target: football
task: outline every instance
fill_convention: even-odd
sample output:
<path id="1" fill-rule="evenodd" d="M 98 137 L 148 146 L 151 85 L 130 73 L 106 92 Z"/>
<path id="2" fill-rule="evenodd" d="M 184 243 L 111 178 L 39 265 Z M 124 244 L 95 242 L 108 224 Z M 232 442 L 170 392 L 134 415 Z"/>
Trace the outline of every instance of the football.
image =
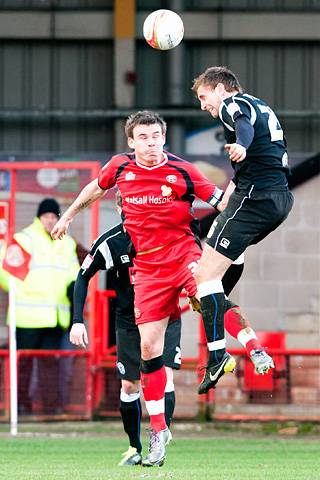
<path id="1" fill-rule="evenodd" d="M 184 26 L 181 17 L 176 13 L 170 10 L 164 9 L 160 9 L 151 13 L 145 20 L 143 26 L 143 35 L 148 44 L 153 48 L 160 50 L 170 50 L 180 44 L 184 34 Z"/>

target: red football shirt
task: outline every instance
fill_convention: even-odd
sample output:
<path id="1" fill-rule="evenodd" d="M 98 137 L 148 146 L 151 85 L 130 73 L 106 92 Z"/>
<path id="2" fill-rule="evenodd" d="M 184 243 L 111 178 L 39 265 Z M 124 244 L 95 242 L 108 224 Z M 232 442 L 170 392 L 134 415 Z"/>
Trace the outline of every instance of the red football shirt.
<path id="1" fill-rule="evenodd" d="M 186 234 L 192 234 L 190 224 L 194 218 L 192 204 L 195 196 L 215 206 L 223 191 L 219 189 L 204 176 L 195 165 L 166 152 L 162 162 L 156 166 L 148 167 L 137 162 L 133 153 L 114 155 L 107 164 L 101 169 L 98 179 L 99 186 L 105 190 L 117 185 L 122 196 L 123 202 L 122 208 L 125 218 L 125 227 L 129 234 L 137 253 L 170 243 Z"/>

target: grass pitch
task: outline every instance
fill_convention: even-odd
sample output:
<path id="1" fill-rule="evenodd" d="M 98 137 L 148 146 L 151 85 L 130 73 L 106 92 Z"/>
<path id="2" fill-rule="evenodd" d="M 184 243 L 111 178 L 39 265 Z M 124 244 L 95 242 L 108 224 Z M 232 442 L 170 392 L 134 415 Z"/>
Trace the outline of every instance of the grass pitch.
<path id="1" fill-rule="evenodd" d="M 55 432 L 38 434 L 34 433 L 23 433 L 15 439 L 3 433 L 0 438 L 0 477 L 12 480 L 123 480 L 130 479 L 215 480 L 320 480 L 320 441 L 315 437 L 302 437 L 284 438 L 277 436 L 268 437 L 259 435 L 255 438 L 250 434 L 215 432 L 197 432 L 193 430 L 177 432 L 173 429 L 174 440 L 167 448 L 167 459 L 163 468 L 117 467 L 122 452 L 126 450 L 128 445 L 121 430 L 108 432 L 107 427 L 104 431 L 91 431 L 89 435 L 81 431 L 63 433 Z"/>

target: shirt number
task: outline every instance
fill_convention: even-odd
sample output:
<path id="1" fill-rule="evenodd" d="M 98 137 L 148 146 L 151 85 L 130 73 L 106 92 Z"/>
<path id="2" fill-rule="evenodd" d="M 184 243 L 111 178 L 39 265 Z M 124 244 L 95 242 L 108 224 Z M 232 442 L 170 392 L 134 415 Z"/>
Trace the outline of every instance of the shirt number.
<path id="1" fill-rule="evenodd" d="M 179 346 L 176 346 L 176 352 L 177 352 L 174 358 L 174 363 L 179 364 L 180 366 L 181 362 L 181 350 Z"/>
<path id="2" fill-rule="evenodd" d="M 270 132 L 271 140 L 272 142 L 277 141 L 282 141 L 283 139 L 283 130 L 282 130 L 279 122 L 275 114 L 270 107 L 263 105 L 258 104 L 258 106 L 261 112 L 268 115 L 268 127 Z"/>

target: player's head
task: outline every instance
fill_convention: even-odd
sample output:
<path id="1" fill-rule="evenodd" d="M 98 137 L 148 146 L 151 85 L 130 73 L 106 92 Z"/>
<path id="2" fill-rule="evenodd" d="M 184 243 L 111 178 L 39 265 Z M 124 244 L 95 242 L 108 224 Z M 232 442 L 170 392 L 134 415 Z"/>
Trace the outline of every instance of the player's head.
<path id="1" fill-rule="evenodd" d="M 38 206 L 37 212 L 37 216 L 43 225 L 47 233 L 51 234 L 50 233 L 53 228 L 57 222 L 60 215 L 60 206 L 57 201 L 53 198 L 46 198 L 42 200 Z"/>
<path id="2" fill-rule="evenodd" d="M 150 111 L 139 111 L 129 116 L 126 122 L 125 128 L 125 132 L 128 140 L 128 144 L 135 152 L 137 160 L 147 165 L 152 165 L 159 162 L 163 155 L 163 147 L 165 143 L 166 127 L 167 129 L 166 123 L 157 113 Z"/>
<path id="3" fill-rule="evenodd" d="M 222 67 L 211 67 L 194 79 L 192 90 L 201 103 L 201 109 L 208 111 L 216 119 L 219 115 L 219 108 L 223 100 L 234 93 L 242 92 L 242 88 L 237 78 L 233 72 L 226 67 Z"/>
<path id="4" fill-rule="evenodd" d="M 139 126 L 159 125 L 161 129 L 162 134 L 166 136 L 167 125 L 165 121 L 157 113 L 152 111 L 145 110 L 143 111 L 139 111 L 130 115 L 127 119 L 125 126 L 125 131 L 127 138 L 133 138 L 134 132 L 134 127 Z"/>

